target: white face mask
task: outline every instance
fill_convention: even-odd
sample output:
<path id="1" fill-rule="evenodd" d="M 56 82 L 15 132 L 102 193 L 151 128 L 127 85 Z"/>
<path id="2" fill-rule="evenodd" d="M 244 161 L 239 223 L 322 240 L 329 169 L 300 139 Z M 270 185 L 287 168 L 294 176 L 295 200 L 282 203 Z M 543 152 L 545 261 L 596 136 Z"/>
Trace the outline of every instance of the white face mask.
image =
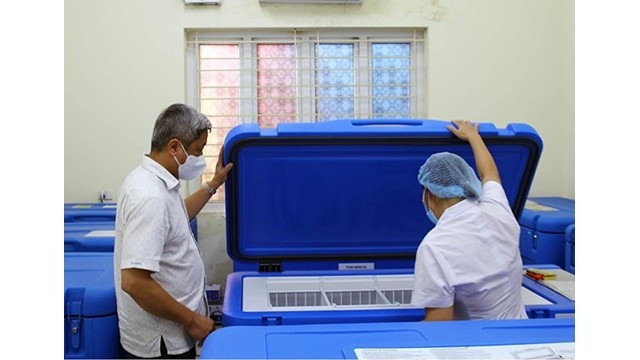
<path id="1" fill-rule="evenodd" d="M 430 211 L 426 204 L 425 203 L 424 207 L 425 205 L 426 214 L 429 219 L 433 224 L 437 224 L 438 220 L 438 217 L 437 219 L 431 210 Z"/>
<path id="2" fill-rule="evenodd" d="M 438 220 L 433 213 L 429 208 L 429 207 L 431 207 L 426 204 L 430 201 L 429 200 L 427 196 L 427 203 L 422 202 L 425 208 L 426 214 L 429 219 L 433 224 L 437 224 Z M 424 190 L 423 193 L 424 195 Z"/>
<path id="3" fill-rule="evenodd" d="M 206 168 L 206 163 L 204 155 L 198 156 L 189 155 L 186 151 L 184 147 L 181 142 L 183 150 L 187 156 L 187 158 L 184 164 L 180 164 L 174 154 L 174 158 L 179 165 L 178 170 L 179 174 L 179 178 L 183 180 L 191 180 L 201 175 Z"/>

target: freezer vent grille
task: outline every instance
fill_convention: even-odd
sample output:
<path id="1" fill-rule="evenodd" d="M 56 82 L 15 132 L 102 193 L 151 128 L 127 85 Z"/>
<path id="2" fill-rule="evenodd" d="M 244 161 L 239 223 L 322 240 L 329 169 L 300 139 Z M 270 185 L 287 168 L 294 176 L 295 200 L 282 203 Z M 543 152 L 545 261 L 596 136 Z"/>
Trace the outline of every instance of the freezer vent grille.
<path id="1" fill-rule="evenodd" d="M 326 306 L 326 303 L 323 298 L 321 292 L 275 292 L 269 293 L 270 303 L 272 307 L 307 307 Z"/>
<path id="2" fill-rule="evenodd" d="M 405 304 L 410 304 L 411 302 L 411 298 L 412 290 L 386 290 L 384 291 L 383 292 L 384 296 L 392 303 Z"/>
<path id="3" fill-rule="evenodd" d="M 411 290 L 385 290 L 381 292 L 373 290 L 363 290 L 361 291 L 330 291 L 324 292 L 325 298 L 322 291 L 303 291 L 281 292 L 269 292 L 270 305 L 273 307 L 315 307 L 331 305 L 332 306 L 353 306 L 394 304 L 407 305 L 411 303 Z"/>
<path id="4" fill-rule="evenodd" d="M 306 311 L 372 309 L 407 308 L 419 308 L 411 304 L 413 281 L 413 275 L 405 274 L 389 274 L 391 275 L 305 276 L 248 276 L 243 278 L 243 301 L 242 306 L 244 311 Z"/>
<path id="5" fill-rule="evenodd" d="M 386 304 L 385 300 L 380 295 L 377 291 L 373 290 L 367 290 L 363 291 L 346 291 L 326 292 L 328 299 L 330 303 L 336 306 L 370 305 Z"/>

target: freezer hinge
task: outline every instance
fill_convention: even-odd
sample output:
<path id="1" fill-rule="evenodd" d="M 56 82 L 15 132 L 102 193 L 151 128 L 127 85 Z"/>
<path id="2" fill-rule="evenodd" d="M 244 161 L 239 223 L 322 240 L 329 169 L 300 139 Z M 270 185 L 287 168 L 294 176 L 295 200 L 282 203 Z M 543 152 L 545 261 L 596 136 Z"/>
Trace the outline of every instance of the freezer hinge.
<path id="1" fill-rule="evenodd" d="M 280 262 L 260 262 L 259 265 L 259 272 L 282 272 L 282 263 Z"/>
<path id="2" fill-rule="evenodd" d="M 263 326 L 280 325 L 282 324 L 282 317 L 263 317 L 262 320 L 262 324 Z"/>

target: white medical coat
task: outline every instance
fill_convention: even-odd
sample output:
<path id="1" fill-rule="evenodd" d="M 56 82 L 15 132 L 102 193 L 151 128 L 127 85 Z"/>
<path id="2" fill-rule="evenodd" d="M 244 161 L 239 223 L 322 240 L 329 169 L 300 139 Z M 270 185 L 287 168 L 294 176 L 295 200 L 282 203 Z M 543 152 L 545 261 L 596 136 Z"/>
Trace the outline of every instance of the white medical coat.
<path id="1" fill-rule="evenodd" d="M 414 287 L 412 297 L 412 305 L 428 308 L 442 308 L 454 305 L 455 319 L 527 319 L 521 296 L 523 266 L 519 249 L 520 226 L 513 215 L 503 188 L 499 183 L 490 180 L 484 184 L 481 197 L 477 200 L 464 200 L 445 210 L 435 227 L 424 238 L 419 246 L 416 254 Z"/>

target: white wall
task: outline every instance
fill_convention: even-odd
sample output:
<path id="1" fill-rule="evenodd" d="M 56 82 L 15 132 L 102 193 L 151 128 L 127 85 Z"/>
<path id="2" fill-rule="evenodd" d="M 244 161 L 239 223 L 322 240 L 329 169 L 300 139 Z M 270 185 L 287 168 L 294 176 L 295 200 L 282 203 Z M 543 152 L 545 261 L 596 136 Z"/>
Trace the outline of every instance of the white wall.
<path id="1" fill-rule="evenodd" d="M 355 27 L 428 27 L 428 116 L 437 119 L 465 118 L 491 122 L 501 127 L 511 122 L 528 122 L 539 132 L 544 142 L 543 154 L 530 192 L 530 196 L 559 196 L 575 198 L 574 106 L 574 0 L 405 0 L 399 1 L 365 0 L 362 6 L 325 5 L 278 5 L 260 6 L 258 0 L 224 0 L 220 7 L 187 7 L 182 0 L 67 0 L 64 5 L 65 25 L 65 85 L 64 131 L 65 139 L 64 202 L 96 202 L 99 189 L 113 190 L 115 196 L 123 179 L 149 149 L 152 126 L 158 113 L 171 102 L 185 102 L 184 29 L 189 28 Z M 231 268 L 228 260 L 220 260 L 224 246 L 224 221 L 220 214 L 206 214 L 199 218 L 199 230 L 210 282 L 224 283 L 224 272 Z M 434 16 L 434 10 L 442 10 L 441 17 Z"/>

